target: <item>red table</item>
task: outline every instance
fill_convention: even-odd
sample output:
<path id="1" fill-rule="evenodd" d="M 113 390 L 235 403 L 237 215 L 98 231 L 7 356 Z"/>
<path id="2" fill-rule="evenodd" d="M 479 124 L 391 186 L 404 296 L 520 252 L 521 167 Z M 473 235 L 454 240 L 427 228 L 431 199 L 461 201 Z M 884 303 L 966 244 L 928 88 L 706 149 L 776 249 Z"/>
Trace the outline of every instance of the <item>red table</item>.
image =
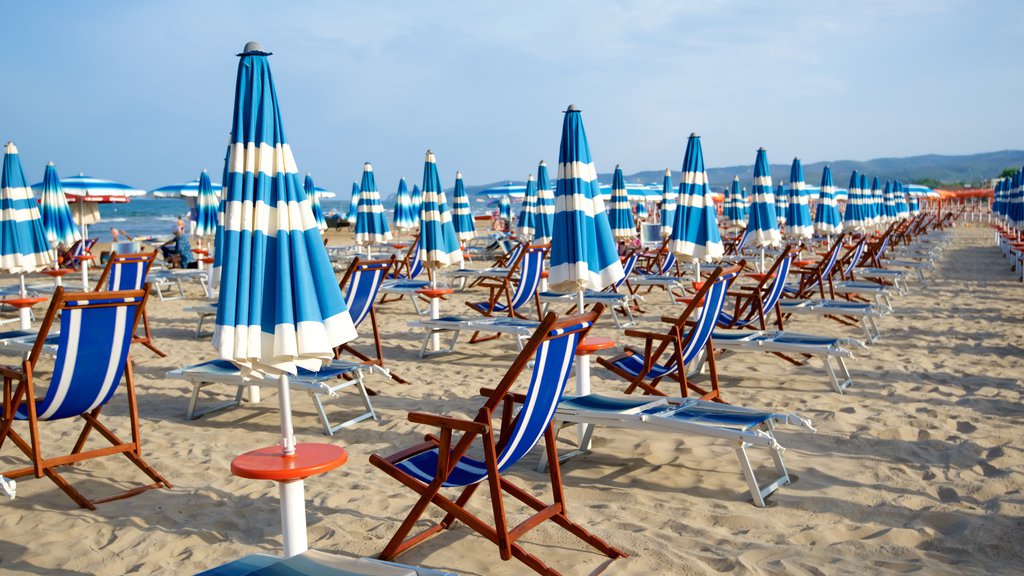
<path id="1" fill-rule="evenodd" d="M 19 310 L 20 328 L 23 330 L 29 330 L 31 327 L 31 321 L 30 308 L 49 299 L 45 297 L 27 297 L 23 298 L 10 298 L 0 300 L 4 304 L 10 306 Z"/>
<path id="2" fill-rule="evenodd" d="M 62 277 L 74 271 L 73 269 L 67 268 L 56 268 L 54 269 L 48 269 L 40 271 L 41 274 L 44 274 L 49 276 L 53 279 L 56 286 L 62 286 Z"/>
<path id="3" fill-rule="evenodd" d="M 596 351 L 610 349 L 616 345 L 615 339 L 595 336 L 586 338 L 577 344 L 576 355 L 579 356 L 577 368 L 577 394 L 581 396 L 587 395 L 591 393 L 590 376 L 590 355 Z M 587 432 L 590 425 L 580 423 L 577 427 L 579 450 L 590 450 L 589 441 Z"/>
<path id="4" fill-rule="evenodd" d="M 454 289 L 448 288 L 434 288 L 426 287 L 415 290 L 416 293 L 429 298 L 430 302 L 430 318 L 436 321 L 439 317 L 439 305 L 440 299 L 447 295 L 454 293 Z M 438 352 L 440 348 L 440 335 L 434 331 L 431 335 L 431 351 Z"/>

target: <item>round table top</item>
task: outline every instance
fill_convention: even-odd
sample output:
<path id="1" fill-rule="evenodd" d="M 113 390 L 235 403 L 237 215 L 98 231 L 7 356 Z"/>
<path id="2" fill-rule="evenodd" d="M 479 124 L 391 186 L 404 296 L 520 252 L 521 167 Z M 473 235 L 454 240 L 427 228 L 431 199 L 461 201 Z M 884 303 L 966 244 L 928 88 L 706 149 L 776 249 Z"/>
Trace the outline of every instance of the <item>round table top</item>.
<path id="1" fill-rule="evenodd" d="M 193 247 L 192 252 L 197 254 L 208 255 L 209 251 L 207 249 L 199 248 L 194 248 Z"/>
<path id="2" fill-rule="evenodd" d="M 81 260 L 91 260 L 95 259 L 95 255 L 89 254 L 84 254 L 82 255 L 77 255 L 73 256 L 74 259 Z"/>
<path id="3" fill-rule="evenodd" d="M 404 249 L 408 247 L 408 245 L 403 243 L 396 243 L 391 245 L 393 249 L 400 250 Z"/>
<path id="4" fill-rule="evenodd" d="M 793 266 L 798 267 L 807 267 L 812 265 L 817 262 L 813 260 L 797 260 L 792 263 Z"/>
<path id="5" fill-rule="evenodd" d="M 49 298 L 43 297 L 28 297 L 24 298 L 9 298 L 0 300 L 3 303 L 16 308 L 23 308 L 30 307 L 49 300 Z"/>
<path id="6" fill-rule="evenodd" d="M 208 264 L 213 264 L 215 260 L 215 258 L 211 257 L 205 257 L 198 259 L 201 261 Z"/>
<path id="7" fill-rule="evenodd" d="M 345 448 L 331 444 L 319 443 L 298 443 L 294 455 L 284 457 L 279 446 L 268 446 L 239 455 L 231 462 L 231 470 L 234 475 L 245 478 L 253 479 L 283 481 L 299 480 L 311 476 L 324 473 L 339 467 L 347 462 L 348 455 Z"/>
<path id="8" fill-rule="evenodd" d="M 751 278 L 759 282 L 761 282 L 770 277 L 774 277 L 774 274 L 762 273 L 748 273 L 743 276 Z"/>
<path id="9" fill-rule="evenodd" d="M 39 271 L 41 274 L 45 274 L 52 277 L 61 277 L 74 271 L 73 269 L 67 268 L 59 268 L 55 269 L 48 269 Z"/>
<path id="10" fill-rule="evenodd" d="M 450 288 L 445 288 L 441 287 L 437 288 L 423 287 L 425 288 L 416 289 L 415 292 L 422 295 L 426 296 L 429 298 L 433 298 L 454 293 L 454 289 Z"/>
<path id="11" fill-rule="evenodd" d="M 587 355 L 599 350 L 609 349 L 615 346 L 617 342 L 612 338 L 595 336 L 593 337 L 588 337 L 581 341 L 577 346 L 576 355 Z"/>

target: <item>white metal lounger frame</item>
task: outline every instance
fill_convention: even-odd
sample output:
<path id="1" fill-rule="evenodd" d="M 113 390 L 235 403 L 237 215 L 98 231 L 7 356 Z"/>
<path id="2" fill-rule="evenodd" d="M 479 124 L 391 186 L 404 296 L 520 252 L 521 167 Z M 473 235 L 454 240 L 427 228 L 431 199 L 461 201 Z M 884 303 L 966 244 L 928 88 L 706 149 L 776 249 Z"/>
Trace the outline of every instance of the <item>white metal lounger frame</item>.
<path id="1" fill-rule="evenodd" d="M 534 332 L 540 323 L 532 320 L 505 317 L 486 317 L 469 319 L 462 317 L 443 317 L 435 320 L 423 319 L 408 322 L 408 327 L 415 328 L 427 329 L 419 355 L 420 359 L 454 352 L 461 331 L 486 332 L 509 334 L 515 337 L 518 348 L 522 350 L 524 344 Z M 428 350 L 432 334 L 451 333 L 442 349 L 435 351 Z"/>

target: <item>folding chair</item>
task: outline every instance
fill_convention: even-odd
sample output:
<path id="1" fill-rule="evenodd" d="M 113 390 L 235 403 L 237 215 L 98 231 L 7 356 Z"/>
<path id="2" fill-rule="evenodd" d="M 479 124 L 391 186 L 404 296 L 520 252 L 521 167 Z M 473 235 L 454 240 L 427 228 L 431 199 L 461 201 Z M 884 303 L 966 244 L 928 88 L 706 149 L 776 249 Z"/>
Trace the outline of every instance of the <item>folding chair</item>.
<path id="1" fill-rule="evenodd" d="M 610 360 L 601 357 L 597 358 L 598 363 L 630 383 L 624 392 L 628 394 L 640 389 L 646 394 L 667 395 L 657 388 L 662 379 L 668 378 L 679 382 L 681 396 L 687 397 L 691 391 L 698 393 L 701 399 L 722 402 L 719 387 L 712 340 L 712 331 L 725 301 L 729 283 L 743 269 L 743 263 L 726 269 L 718 266 L 702 284 L 694 296 L 689 299 L 683 312 L 677 317 L 662 317 L 662 321 L 671 325 L 665 334 L 632 329 L 625 330 L 625 336 L 644 338 L 645 342 L 643 352 L 626 346 L 624 353 Z M 701 387 L 688 379 L 687 369 L 702 353 L 706 354 L 710 372 L 710 381 L 706 388 Z M 699 314 L 693 322 L 690 318 L 699 308 Z"/>
<path id="2" fill-rule="evenodd" d="M 373 332 L 375 356 L 371 357 L 355 349 L 351 342 L 335 348 L 335 358 L 340 358 L 343 352 L 347 352 L 368 363 L 384 367 L 382 348 L 374 304 L 385 278 L 396 262 L 394 256 L 387 260 L 362 260 L 357 255 L 351 263 L 338 286 L 345 295 L 345 302 L 356 328 L 369 316 Z M 406 380 L 389 371 L 390 378 L 398 383 L 409 384 Z"/>
<path id="3" fill-rule="evenodd" d="M 490 267 L 475 269 L 477 268 L 461 268 L 447 273 L 451 277 L 460 280 L 461 284 L 464 288 L 470 288 L 479 284 L 486 278 L 494 278 L 499 279 L 507 276 L 509 269 L 518 258 L 526 243 L 521 242 L 514 245 L 510 251 L 498 257 Z M 467 285 L 466 280 L 471 280 Z"/>
<path id="4" fill-rule="evenodd" d="M 3 378 L 3 413 L 0 419 L 0 448 L 8 438 L 33 462 L 31 466 L 1 473 L 11 479 L 32 474 L 39 478 L 46 475 L 81 507 L 95 509 L 96 504 L 129 497 L 154 488 L 171 487 L 170 483 L 143 460 L 133 370 L 129 355 L 132 338 L 148 296 L 149 287 L 145 284 L 141 290 L 82 293 L 67 293 L 58 286 L 42 321 L 35 345 L 20 368 L 0 367 Z M 57 472 L 58 467 L 112 454 L 123 454 L 151 479 L 152 483 L 100 499 L 87 499 Z M 85 424 L 70 454 L 51 457 L 43 456 L 39 423 L 75 417 L 81 417 Z M 132 441 L 124 442 L 99 419 L 102 409 L 115 393 L 123 377 L 125 384 Z M 59 314 L 60 334 L 52 375 L 44 397 L 37 400 L 35 389 L 35 370 L 48 334 Z M 85 445 L 93 429 L 112 446 L 86 450 Z M 12 426 L 18 420 L 28 420 L 29 436 L 27 442 Z"/>
<path id="5" fill-rule="evenodd" d="M 611 309 L 614 322 L 619 329 L 637 324 L 633 315 L 634 308 L 641 312 L 637 301 L 644 298 L 633 293 L 629 280 L 631 274 L 639 259 L 639 255 L 634 249 L 621 258 L 623 270 L 623 276 L 616 282 L 608 286 L 605 290 L 598 292 L 590 290 L 585 291 L 584 300 L 586 305 L 601 303 Z M 575 302 L 578 296 L 576 293 L 564 293 L 547 291 L 539 294 L 540 301 L 545 303 L 556 302 Z M 619 309 L 628 318 L 624 321 L 620 320 Z M 572 313 L 577 309 L 574 304 L 566 313 Z"/>
<path id="6" fill-rule="evenodd" d="M 600 305 L 589 313 L 560 319 L 552 312 L 547 315 L 494 390 L 480 390 L 487 399 L 473 420 L 413 412 L 408 415 L 411 422 L 440 427 L 440 434 L 426 436 L 426 441 L 388 456 L 371 455 L 370 462 L 418 494 L 419 499 L 379 557 L 390 561 L 408 549 L 460 521 L 496 544 L 502 560 L 517 559 L 541 574 L 559 574 L 516 542 L 523 536 L 546 520 L 551 520 L 611 559 L 627 556 L 568 518 L 551 417 L 563 391 L 574 361 L 576 346 L 587 334 L 603 310 Z M 553 501 L 546 503 L 511 482 L 505 472 L 529 452 L 541 438 L 545 439 Z M 489 490 L 494 523 L 489 524 L 466 509 L 470 499 L 482 484 Z M 505 509 L 504 493 L 531 508 L 532 516 L 510 529 Z M 410 533 L 432 503 L 446 513 L 440 522 L 411 537 Z M 510 391 L 532 359 L 533 366 L 531 381 L 525 395 Z M 457 498 L 451 499 L 441 493 L 442 488 L 462 488 Z M 470 457 L 467 452 L 482 444 L 483 461 Z M 492 420 L 498 413 L 500 417 L 499 427 Z M 523 409 L 515 411 L 517 402 Z"/>
<path id="7" fill-rule="evenodd" d="M 149 270 L 157 255 L 157 250 L 152 252 L 125 254 L 111 253 L 96 285 L 95 291 L 138 290 L 146 283 Z M 133 342 L 141 344 L 161 357 L 167 356 L 153 344 L 146 308 L 143 308 L 141 314 L 143 334 L 134 336 Z"/>
<path id="8" fill-rule="evenodd" d="M 430 285 L 430 280 L 416 280 L 424 269 L 419 254 L 419 240 L 417 239 L 412 245 L 404 257 L 400 260 L 384 282 L 380 290 L 382 294 L 380 301 L 381 304 L 400 300 L 406 296 L 409 296 L 417 315 L 427 314 L 430 310 L 421 310 L 418 301 L 419 296 L 415 291 Z M 428 269 L 428 276 L 433 273 Z M 398 296 L 390 299 L 389 296 Z"/>

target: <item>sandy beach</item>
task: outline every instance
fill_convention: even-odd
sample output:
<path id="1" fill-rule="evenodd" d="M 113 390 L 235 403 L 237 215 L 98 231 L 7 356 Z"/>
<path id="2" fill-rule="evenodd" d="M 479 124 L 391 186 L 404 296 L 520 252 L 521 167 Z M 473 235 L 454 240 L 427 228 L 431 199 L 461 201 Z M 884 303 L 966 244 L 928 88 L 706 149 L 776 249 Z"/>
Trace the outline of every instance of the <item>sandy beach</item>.
<path id="1" fill-rule="evenodd" d="M 736 353 L 719 360 L 724 399 L 733 404 L 801 414 L 814 422 L 817 433 L 784 426 L 777 431 L 794 484 L 779 489 L 763 510 L 752 506 L 731 445 L 721 441 L 599 428 L 592 454 L 571 460 L 562 467 L 570 515 L 630 557 L 610 562 L 558 528 L 542 528 L 525 537 L 526 548 L 565 574 L 894 574 L 1020 574 L 1024 568 L 1024 456 L 1019 441 L 1024 371 L 1024 312 L 1020 307 L 1022 287 L 999 254 L 988 227 L 953 227 L 953 241 L 926 284 L 894 302 L 895 313 L 879 321 L 883 339 L 848 362 L 855 382 L 842 396 L 832 391 L 817 360 L 797 368 L 767 354 Z M 20 478 L 17 499 L 0 502 L 0 573 L 49 575 L 192 574 L 253 552 L 280 553 L 281 543 L 276 485 L 233 477 L 228 468 L 234 455 L 277 442 L 279 415 L 273 386 L 262 387 L 263 401 L 189 421 L 184 418 L 191 386 L 165 376 L 169 370 L 215 357 L 208 331 L 194 339 L 195 316 L 182 310 L 202 300 L 199 285 L 188 285 L 188 299 L 149 302 L 154 341 L 169 355 L 162 359 L 141 347 L 134 348 L 144 456 L 175 485 L 104 505 L 94 512 L 80 509 L 47 479 Z M 310 548 L 354 556 L 378 554 L 414 502 L 413 494 L 369 464 L 368 456 L 410 446 L 431 430 L 407 422 L 408 410 L 473 415 L 481 402 L 476 390 L 499 380 L 516 354 L 510 337 L 472 346 L 463 334 L 455 354 L 421 361 L 417 357 L 421 336 L 405 326 L 414 316 L 410 302 L 404 301 L 378 306 L 387 367 L 412 382 L 405 386 L 377 376 L 367 378 L 381 422 L 364 421 L 329 438 L 323 435 L 307 394 L 293 393 L 296 432 L 300 441 L 332 442 L 350 451 L 346 466 L 305 482 Z M 510 575 L 528 572 L 518 561 L 500 562 L 493 544 L 460 526 L 403 555 L 400 561 L 471 575 Z M 105 457 L 72 468 L 65 476 L 86 495 L 102 495 L 144 480 L 126 460 Z M 514 468 L 511 477 L 547 497 L 547 476 L 534 470 L 541 448 Z M 857 330 L 802 316 L 786 327 L 803 332 L 860 336 Z M 62 421 L 42 427 L 50 449 L 70 447 L 79 425 Z M 128 435 L 125 396 L 121 391 L 104 412 L 116 431 Z M 680 311 L 655 292 L 640 322 L 652 328 L 659 316 Z M 624 383 L 595 364 L 592 381 L 596 392 L 621 393 Z M 461 302 L 486 296 L 470 290 L 443 302 L 443 313 L 471 313 Z M 348 389 L 330 406 L 335 414 L 360 407 L 355 393 Z M 11 445 L 0 450 L 0 470 L 25 462 Z M 606 317 L 595 332 L 629 343 Z M 481 491 L 475 509 L 486 515 L 491 504 Z M 564 430 L 561 448 L 571 449 L 575 434 Z M 372 346 L 368 323 L 356 344 Z M 332 232 L 331 244 L 351 242 L 351 236 Z M 210 387 L 224 399 L 235 389 Z M 766 453 L 754 450 L 755 461 L 767 465 Z M 524 510 L 511 507 L 510 518 L 522 519 Z"/>

